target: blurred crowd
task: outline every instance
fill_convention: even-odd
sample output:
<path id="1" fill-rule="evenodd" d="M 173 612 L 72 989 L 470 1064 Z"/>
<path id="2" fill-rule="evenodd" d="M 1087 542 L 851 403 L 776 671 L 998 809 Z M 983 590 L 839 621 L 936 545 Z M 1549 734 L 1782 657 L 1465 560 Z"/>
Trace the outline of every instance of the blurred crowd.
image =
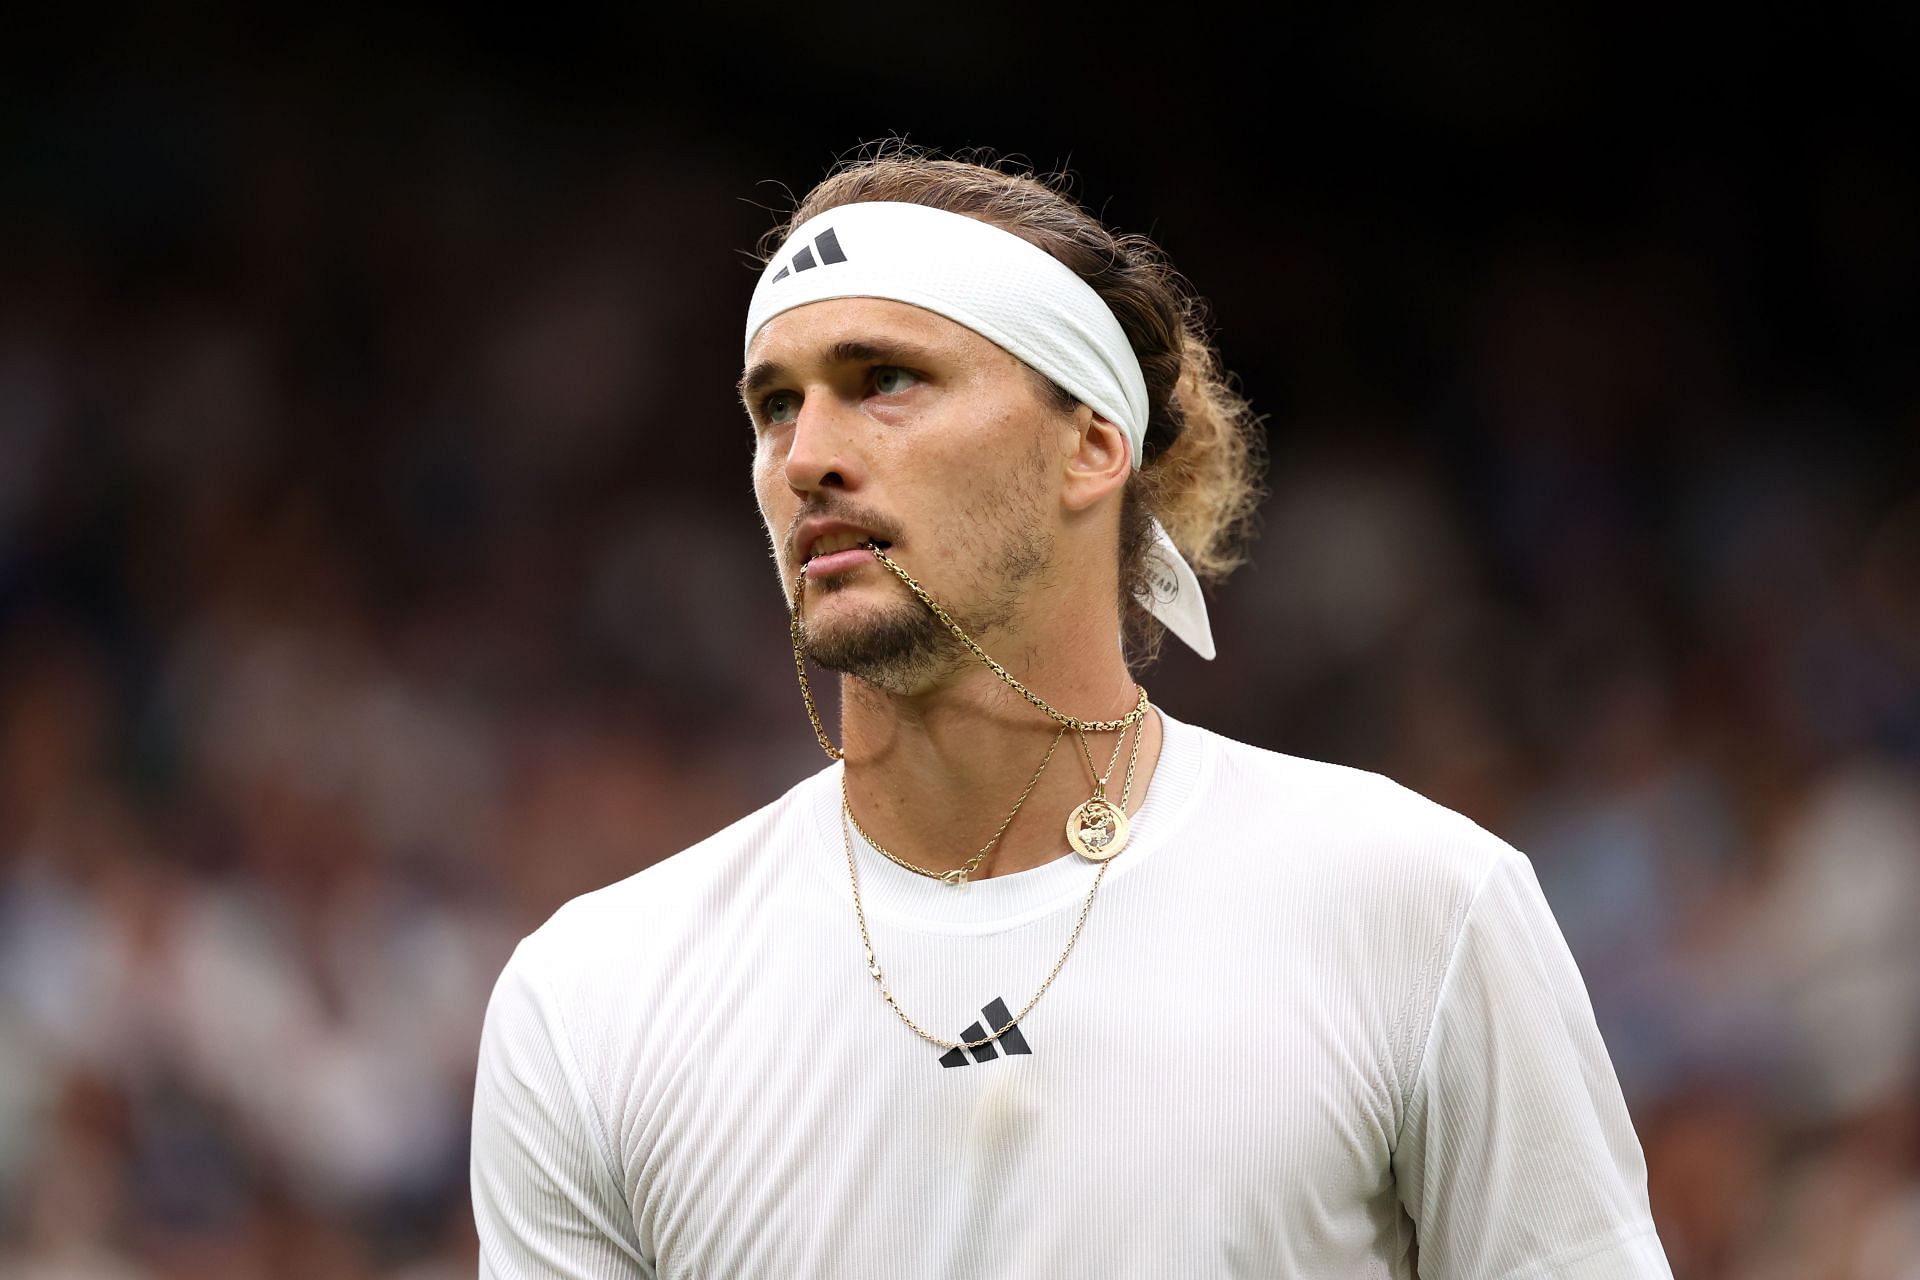
<path id="1" fill-rule="evenodd" d="M 771 798 L 820 764 L 793 688 L 779 594 L 747 490 L 748 433 L 729 392 L 759 211 L 739 204 L 756 175 L 691 142 L 573 153 L 445 115 L 377 148 L 287 120 L 250 120 L 217 152 L 173 121 L 123 109 L 118 129 L 57 145 L 167 141 L 67 172 L 0 244 L 0 1275 L 22 1279 L 471 1276 L 465 1145 L 475 1044 L 490 985 L 514 943 L 568 897 L 639 869 Z M 1271 427 L 1272 489 L 1252 564 L 1217 594 L 1218 664 L 1171 654 L 1144 679 L 1174 713 L 1259 745 L 1378 769 L 1472 816 L 1531 855 L 1582 970 L 1646 1150 L 1656 1217 L 1680 1280 L 1916 1280 L 1920 1268 L 1920 435 L 1911 361 L 1863 397 L 1781 384 L 1753 365 L 1739 288 L 1647 238 L 1546 236 L 1496 246 L 1465 271 L 1438 246 L 1403 248 L 1395 271 L 1452 270 L 1447 346 L 1416 394 L 1334 396 L 1304 372 L 1308 320 L 1368 303 L 1337 269 L 1306 271 L 1312 227 L 1268 252 L 1270 293 L 1220 277 L 1225 347 Z M 1878 256 L 1799 263 L 1840 314 L 1873 317 L 1887 279 L 1914 281 L 1914 259 L 1845 223 Z M 1152 215 L 1197 242 L 1211 213 L 1165 195 Z M 1878 208 L 1840 183 L 1836 216 Z"/>

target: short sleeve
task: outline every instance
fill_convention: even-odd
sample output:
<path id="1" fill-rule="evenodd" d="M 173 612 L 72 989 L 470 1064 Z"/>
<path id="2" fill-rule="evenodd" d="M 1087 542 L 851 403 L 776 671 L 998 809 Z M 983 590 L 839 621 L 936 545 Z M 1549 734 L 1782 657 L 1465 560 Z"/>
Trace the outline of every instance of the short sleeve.
<path id="1" fill-rule="evenodd" d="M 1526 858 L 1504 849 L 1468 909 L 1440 987 L 1427 1040 L 1410 1083 L 1394 1161 L 1401 1202 L 1414 1221 L 1422 1280 L 1672 1280 L 1648 1207 L 1644 1158 L 1592 1012 L 1584 985 Z"/>
<path id="2" fill-rule="evenodd" d="M 530 971 L 524 942 L 497 982 L 484 1021 L 476 1082 L 470 1179 L 483 1280 L 520 1280 L 524 1277 L 594 1278 L 598 1280 L 650 1277 L 653 1273 L 637 1244 L 608 1143 L 573 1059 L 561 1020 Z"/>

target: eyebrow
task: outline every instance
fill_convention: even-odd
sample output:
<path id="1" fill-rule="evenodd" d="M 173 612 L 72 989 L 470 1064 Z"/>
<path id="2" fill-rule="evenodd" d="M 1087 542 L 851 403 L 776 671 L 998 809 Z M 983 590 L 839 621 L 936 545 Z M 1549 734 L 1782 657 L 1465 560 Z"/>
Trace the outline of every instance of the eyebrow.
<path id="1" fill-rule="evenodd" d="M 934 349 L 891 339 L 850 339 L 836 342 L 823 353 L 826 364 L 862 363 L 924 365 L 935 358 Z M 737 392 L 744 403 L 788 376 L 785 366 L 773 361 L 759 361 L 748 367 L 737 385 Z"/>

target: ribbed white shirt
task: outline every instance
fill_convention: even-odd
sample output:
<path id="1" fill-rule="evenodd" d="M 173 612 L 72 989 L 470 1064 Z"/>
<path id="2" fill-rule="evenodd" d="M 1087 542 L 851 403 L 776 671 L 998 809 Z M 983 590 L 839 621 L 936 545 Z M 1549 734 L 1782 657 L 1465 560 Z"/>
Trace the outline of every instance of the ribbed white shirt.
<path id="1" fill-rule="evenodd" d="M 1632 1280 L 1670 1276 L 1648 1209 L 1643 1158 L 1578 973 L 1525 858 L 1469 821 L 1376 775 L 1257 750 L 1164 716 L 1165 744 L 1140 811 L 1056 985 L 999 1048 L 947 1056 L 900 1025 L 869 978 L 854 919 L 839 818 L 839 765 L 691 849 L 566 906 L 521 944 L 496 986 L 481 1045 L 471 1174 L 484 1277 L 599 1277 L 1406 1277 L 1434 1280 Z M 997 1007 L 1021 1008 L 1059 955 L 1096 868 L 1074 856 L 958 889 L 896 868 L 855 838 L 867 913 L 889 985 L 909 1013 L 948 1038 L 976 1038 Z"/>

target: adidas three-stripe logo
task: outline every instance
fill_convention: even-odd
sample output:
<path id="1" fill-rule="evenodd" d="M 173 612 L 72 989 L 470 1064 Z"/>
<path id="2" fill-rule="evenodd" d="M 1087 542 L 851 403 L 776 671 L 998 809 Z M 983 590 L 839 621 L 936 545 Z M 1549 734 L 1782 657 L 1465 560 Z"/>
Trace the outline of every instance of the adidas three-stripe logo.
<path id="1" fill-rule="evenodd" d="M 974 1062 L 985 1063 L 993 1060 L 1003 1051 L 1007 1056 L 1032 1054 L 1032 1050 L 1016 1024 L 998 1038 L 971 1050 L 955 1047 L 939 1059 L 940 1065 L 949 1068 L 969 1065 L 968 1057 L 969 1051 Z M 980 1040 L 995 1029 L 1008 1024 L 1012 1016 L 1003 998 L 996 998 L 982 1009 L 983 1022 L 975 1022 L 961 1033 L 960 1039 L 965 1042 Z"/>
<path id="2" fill-rule="evenodd" d="M 794 273 L 806 271 L 822 265 L 831 265 L 847 261 L 847 257 L 839 243 L 834 229 L 829 227 L 816 236 L 811 245 L 803 245 L 793 257 L 772 278 L 772 282 L 776 283 Z M 815 254 L 816 248 L 818 252 L 817 260 Z"/>

